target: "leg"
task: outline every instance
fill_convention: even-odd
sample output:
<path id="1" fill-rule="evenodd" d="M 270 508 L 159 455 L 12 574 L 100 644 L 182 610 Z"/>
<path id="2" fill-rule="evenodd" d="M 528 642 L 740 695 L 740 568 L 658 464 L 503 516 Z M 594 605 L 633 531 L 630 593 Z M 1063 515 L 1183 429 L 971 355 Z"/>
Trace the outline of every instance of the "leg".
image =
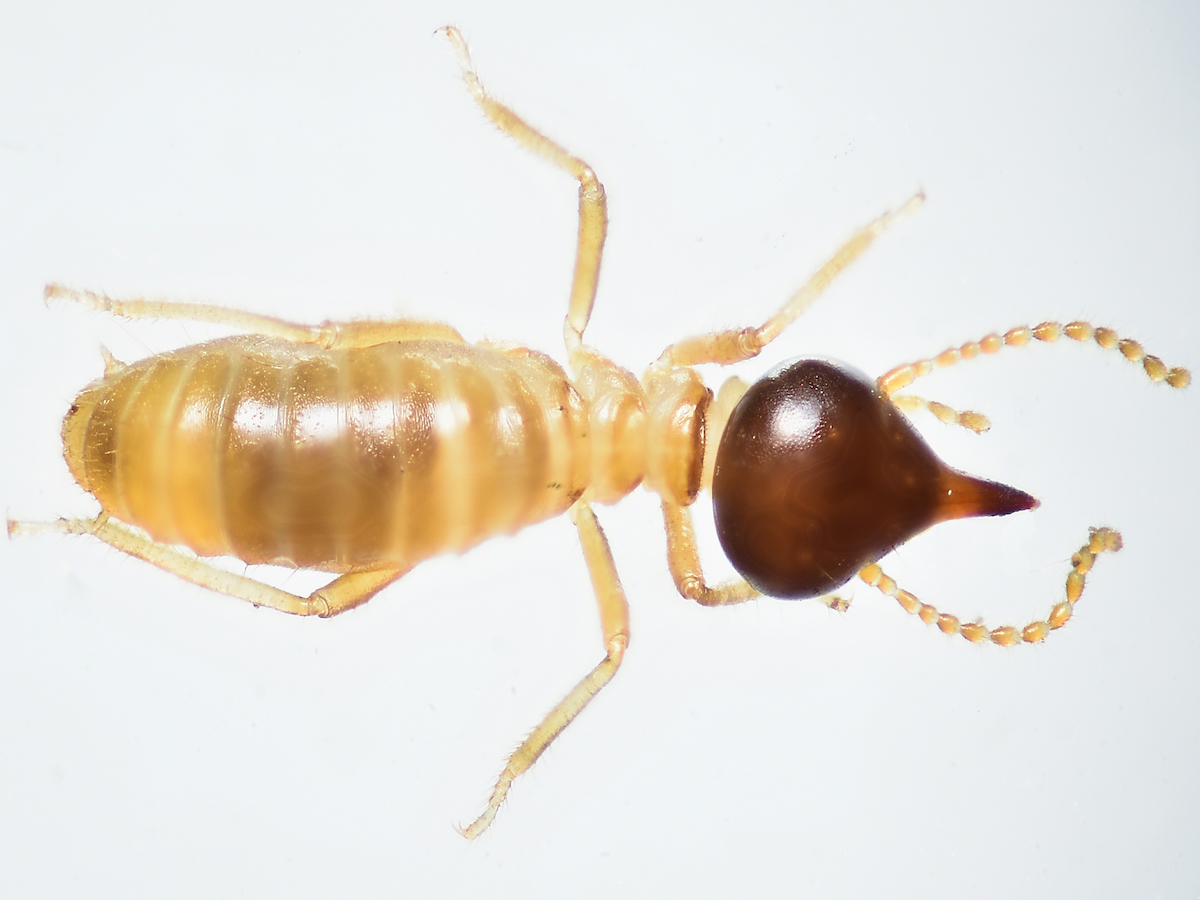
<path id="1" fill-rule="evenodd" d="M 704 578 L 690 510 L 663 497 L 662 506 L 667 538 L 667 552 L 669 569 L 680 595 L 706 606 L 717 606 L 741 603 L 761 596 L 750 584 L 739 578 L 710 588 Z"/>
<path id="2" fill-rule="evenodd" d="M 750 385 L 738 376 L 730 376 L 722 385 L 705 412 L 705 439 L 701 481 L 701 489 L 711 491 L 717 453 L 722 435 L 734 409 Z"/>
<path id="3" fill-rule="evenodd" d="M 607 540 L 590 506 L 579 502 L 572 510 L 598 604 L 607 655 L 550 713 L 510 757 L 494 788 L 484 811 L 474 822 L 459 831 L 468 839 L 475 838 L 488 828 L 516 778 L 529 769 L 551 743 L 614 676 L 619 668 L 629 641 L 629 621 L 628 604 L 613 561 Z"/>
<path id="4" fill-rule="evenodd" d="M 909 385 L 917 378 L 926 375 L 938 368 L 943 368 L 985 354 L 997 353 L 1002 347 L 1023 347 L 1033 339 L 1051 344 L 1064 335 L 1080 343 L 1092 339 L 1104 350 L 1118 350 L 1128 360 L 1141 365 L 1146 375 L 1154 382 L 1165 382 L 1174 389 L 1188 387 L 1191 379 L 1189 371 L 1181 367 L 1169 368 L 1157 357 L 1146 354 L 1140 343 L 1131 339 L 1122 339 L 1112 329 L 1093 326 L 1087 322 L 1075 321 L 1064 326 L 1056 322 L 1044 322 L 1032 328 L 1023 326 L 1012 329 L 1002 335 L 993 333 L 976 342 L 969 342 L 956 348 L 950 348 L 935 357 L 897 367 L 878 379 L 879 388 L 887 397 Z"/>
<path id="5" fill-rule="evenodd" d="M 704 580 L 690 509 L 663 498 L 663 511 L 667 537 L 667 552 L 669 569 L 681 596 L 694 600 L 704 606 L 720 606 L 740 603 L 762 596 L 748 582 L 738 578 L 711 588 Z M 828 595 L 818 599 L 831 609 L 841 612 L 849 608 L 849 601 L 836 595 Z"/>
<path id="6" fill-rule="evenodd" d="M 590 317 L 597 289 L 602 254 L 607 228 L 607 206 L 604 190 L 591 167 L 533 128 L 512 110 L 491 97 L 483 88 L 478 75 L 474 70 L 464 38 L 456 28 L 448 25 L 440 30 L 451 42 L 458 56 L 465 82 L 475 100 L 485 114 L 500 130 L 530 151 L 548 160 L 579 181 L 579 218 L 577 252 L 568 313 L 564 327 L 564 337 L 568 352 L 580 346 L 583 334 Z"/>
<path id="7" fill-rule="evenodd" d="M 727 365 L 757 356 L 765 346 L 776 338 L 821 295 L 838 274 L 864 253 L 878 235 L 899 218 L 917 209 L 924 201 L 924 193 L 917 193 L 898 209 L 887 213 L 856 232 L 784 305 L 779 311 L 759 327 L 707 334 L 686 339 L 669 346 L 660 357 L 660 362 L 677 366 L 691 366 L 709 363 Z"/>
<path id="8" fill-rule="evenodd" d="M 92 534 L 111 546 L 198 585 L 245 600 L 256 606 L 266 606 L 288 614 L 331 617 L 363 603 L 408 571 L 405 567 L 393 568 L 343 574 L 305 598 L 282 590 L 251 578 L 222 570 L 191 554 L 151 540 L 128 526 L 102 515 L 92 519 L 62 519 L 48 523 L 30 523 L 8 520 L 8 536 L 46 531 L 70 534 Z"/>
<path id="9" fill-rule="evenodd" d="M 980 643 L 987 640 L 1002 646 L 1011 646 L 1020 642 L 1035 643 L 1043 641 L 1050 631 L 1062 627 L 1071 617 L 1074 604 L 1081 597 L 1087 575 L 1100 552 L 1117 552 L 1122 546 L 1120 534 L 1108 528 L 1090 529 L 1089 541 L 1072 558 L 1072 570 L 1066 578 L 1066 599 L 1053 607 L 1045 620 L 1034 621 L 1019 629 L 1011 625 L 990 629 L 980 623 L 961 624 L 957 617 L 940 612 L 931 605 L 923 603 L 909 592 L 899 588 L 895 581 L 884 573 L 878 564 L 871 564 L 860 571 L 859 578 L 888 596 L 895 597 L 905 611 L 917 615 L 927 624 L 935 624 L 946 634 L 960 634 L 971 643 Z"/>
<path id="10" fill-rule="evenodd" d="M 460 334 L 448 325 L 413 320 L 325 322 L 314 326 L 299 324 L 276 318 L 213 305 L 133 298 L 120 299 L 89 291 L 78 291 L 56 284 L 48 284 L 45 289 L 45 299 L 64 299 L 80 303 L 89 308 L 127 318 L 178 319 L 211 323 L 235 328 L 251 333 L 298 343 L 318 344 L 328 349 L 345 349 L 401 340 L 432 339 L 464 342 Z"/>

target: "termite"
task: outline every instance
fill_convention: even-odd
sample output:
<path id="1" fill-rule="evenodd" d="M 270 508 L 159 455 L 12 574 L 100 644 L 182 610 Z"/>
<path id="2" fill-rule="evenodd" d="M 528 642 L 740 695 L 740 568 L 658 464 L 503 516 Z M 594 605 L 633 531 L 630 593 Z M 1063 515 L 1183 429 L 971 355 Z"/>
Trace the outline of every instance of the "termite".
<path id="1" fill-rule="evenodd" d="M 1098 553 L 1120 549 L 1119 533 L 1097 527 L 1072 559 L 1064 598 L 1042 619 L 1021 627 L 962 622 L 901 589 L 878 565 L 890 551 L 937 522 L 1033 509 L 1038 501 L 1023 491 L 956 471 L 937 458 L 901 411 L 925 409 L 947 423 L 983 432 L 987 418 L 899 392 L 930 371 L 1012 347 L 1067 338 L 1118 351 L 1154 381 L 1183 389 L 1191 375 L 1145 353 L 1139 343 L 1081 321 L 1014 328 L 893 369 L 873 381 L 841 364 L 807 358 L 782 364 L 752 386 L 730 378 L 714 397 L 695 368 L 703 364 L 729 365 L 755 357 L 791 325 L 894 221 L 921 206 L 922 193 L 860 229 L 772 316 L 757 327 L 704 334 L 670 344 L 639 380 L 582 341 L 595 301 L 608 220 L 604 189 L 593 170 L 484 91 L 458 29 L 445 27 L 474 101 L 504 134 L 572 176 L 579 184 L 578 240 L 564 338 L 570 375 L 547 355 L 512 344 L 468 343 L 451 326 L 423 321 L 328 321 L 315 327 L 208 305 L 111 297 L 50 284 L 46 298 L 63 298 L 120 316 L 205 321 L 236 327 L 246 333 L 124 364 L 106 355 L 104 375 L 80 392 L 63 421 L 64 456 L 73 477 L 101 506 L 97 516 L 44 523 L 8 521 L 9 535 L 36 530 L 83 533 L 204 587 L 291 614 L 332 616 L 362 604 L 428 557 L 458 551 L 566 512 L 576 526 L 598 605 L 606 654 L 510 756 L 482 813 L 461 832 L 472 839 L 488 828 L 514 782 L 616 674 L 630 641 L 627 599 L 593 505 L 616 503 L 640 484 L 661 497 L 670 573 L 681 596 L 711 607 L 739 603 L 764 595 L 787 599 L 818 598 L 837 609 L 846 603 L 831 593 L 856 575 L 945 633 L 1004 646 L 1038 642 L 1067 622 Z M 689 509 L 702 490 L 711 491 L 719 541 L 740 577 L 714 586 L 705 581 Z M 215 567 L 207 556 L 330 572 L 334 580 L 306 597 Z"/>

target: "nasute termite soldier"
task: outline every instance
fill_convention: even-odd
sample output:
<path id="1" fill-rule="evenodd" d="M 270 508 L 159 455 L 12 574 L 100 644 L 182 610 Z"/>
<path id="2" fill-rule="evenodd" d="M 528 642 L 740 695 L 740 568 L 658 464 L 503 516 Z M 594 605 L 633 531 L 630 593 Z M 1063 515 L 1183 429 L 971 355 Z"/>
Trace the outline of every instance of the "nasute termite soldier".
<path id="1" fill-rule="evenodd" d="M 73 477 L 100 502 L 101 514 L 39 527 L 88 534 L 201 585 L 291 614 L 331 616 L 364 602 L 422 561 L 569 511 L 578 531 L 601 615 L 605 656 L 511 755 L 483 813 L 462 832 L 472 838 L 488 827 L 512 784 L 617 671 L 629 642 L 628 606 L 593 504 L 614 503 L 641 484 L 661 496 L 670 571 L 681 594 L 706 605 L 738 603 L 760 595 L 842 602 L 830 593 L 856 574 L 944 632 L 1003 645 L 1040 641 L 1067 621 L 1097 554 L 1121 546 L 1116 531 L 1095 528 L 1073 560 L 1064 600 L 1023 628 L 965 623 L 918 600 L 881 571 L 877 560 L 937 521 L 1031 509 L 1038 501 L 1022 491 L 955 471 L 937 459 L 899 410 L 925 408 L 944 421 L 982 431 L 986 418 L 896 393 L 932 369 L 1033 341 L 1090 340 L 1140 365 L 1151 380 L 1182 389 L 1191 376 L 1146 354 L 1138 343 L 1083 322 L 1018 327 L 895 369 L 873 382 L 845 366 L 813 359 L 787 362 L 750 387 L 732 378 L 714 398 L 694 366 L 749 360 L 783 332 L 893 221 L 922 204 L 920 194 L 856 232 L 780 310 L 758 327 L 701 335 L 671 344 L 639 380 L 582 341 L 595 298 L 607 225 L 605 193 L 594 171 L 484 92 L 458 30 L 445 27 L 469 88 L 488 118 L 508 136 L 572 175 L 580 185 L 578 251 L 564 332 L 570 375 L 546 355 L 517 346 L 467 342 L 450 326 L 417 321 L 327 322 L 314 327 L 205 305 L 118 299 L 50 284 L 46 296 L 68 298 L 121 316 L 192 319 L 232 325 L 247 333 L 124 364 L 108 359 L 103 377 L 80 392 L 63 422 L 64 453 Z M 705 583 L 688 509 L 704 487 L 712 490 L 719 540 L 741 577 L 716 587 Z M 336 577 L 305 598 L 205 563 L 210 555 L 319 570 Z M 40 526 L 9 521 L 10 534 Z"/>

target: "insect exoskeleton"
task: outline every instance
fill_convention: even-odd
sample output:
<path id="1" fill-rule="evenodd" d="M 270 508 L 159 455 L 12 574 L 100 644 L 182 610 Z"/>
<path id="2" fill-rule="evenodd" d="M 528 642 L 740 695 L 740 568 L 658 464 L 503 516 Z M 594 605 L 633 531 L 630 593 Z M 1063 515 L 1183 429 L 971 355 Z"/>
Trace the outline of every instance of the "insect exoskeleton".
<path id="1" fill-rule="evenodd" d="M 968 476 L 945 465 L 893 404 L 863 374 L 831 361 L 801 358 L 777 367 L 754 384 L 737 405 L 721 437 L 712 488 L 714 512 L 720 544 L 737 571 L 761 593 L 782 598 L 813 598 L 837 589 L 861 569 L 935 523 L 957 518 L 1006 514 L 1035 507 L 1038 501 L 1021 490 Z"/>
<path id="2" fill-rule="evenodd" d="M 1067 622 L 1098 553 L 1120 549 L 1120 535 L 1108 528 L 1093 529 L 1068 571 L 1065 597 L 1042 619 L 1019 627 L 963 622 L 904 591 L 880 569 L 878 559 L 932 524 L 956 517 L 1007 514 L 1037 505 L 1025 492 L 958 472 L 939 461 L 900 411 L 926 409 L 944 422 L 985 431 L 986 417 L 897 392 L 935 369 L 1031 342 L 1092 341 L 1141 366 L 1150 380 L 1181 388 L 1191 381 L 1186 369 L 1168 367 L 1134 341 L 1082 322 L 1013 328 L 894 369 L 874 382 L 844 366 L 820 360 L 793 360 L 749 388 L 731 378 L 714 398 L 694 367 L 750 360 L 778 337 L 891 223 L 922 205 L 922 193 L 860 229 L 761 326 L 701 335 L 672 343 L 639 380 L 582 342 L 596 294 L 607 221 L 606 195 L 594 171 L 484 92 L 459 32 L 445 28 L 475 102 L 505 134 L 574 177 L 579 183 L 579 238 L 564 333 L 570 376 L 545 354 L 506 343 L 469 344 L 450 326 L 414 321 L 327 322 L 313 326 L 200 304 L 117 298 L 50 285 L 45 293 L 127 317 L 188 319 L 230 325 L 247 333 L 124 364 L 109 360 L 105 375 L 78 395 L 63 424 L 64 454 L 75 480 L 101 505 L 99 515 L 41 525 L 9 521 L 10 534 L 39 528 L 90 535 L 198 584 L 287 613 L 330 616 L 363 603 L 422 560 L 570 511 L 600 610 L 604 657 L 510 756 L 482 814 L 462 832 L 472 838 L 488 827 L 513 783 L 617 672 L 629 643 L 628 604 L 593 503 L 614 503 L 640 484 L 661 496 L 670 571 L 679 593 L 704 605 L 734 604 L 765 594 L 786 598 L 817 597 L 837 609 L 846 603 L 830 593 L 856 574 L 929 624 L 975 642 L 1036 643 Z M 224 556 L 331 572 L 334 580 L 305 598 L 210 564 L 203 557 Z M 714 586 L 705 581 L 691 519 L 690 504 L 711 485 L 720 542 L 742 577 Z"/>
<path id="3" fill-rule="evenodd" d="M 220 340 L 145 359 L 103 378 L 79 395 L 64 425 L 65 456 L 73 474 L 111 516 L 137 524 L 157 541 L 188 546 L 202 556 L 233 556 L 249 563 L 270 563 L 342 573 L 396 563 L 411 565 L 438 553 L 464 550 L 492 535 L 511 532 L 564 511 L 584 492 L 589 479 L 588 426 L 586 406 L 552 359 L 531 351 L 503 351 L 447 341 L 418 340 L 336 350 L 254 336 Z"/>
<path id="4" fill-rule="evenodd" d="M 80 392 L 63 423 L 64 456 L 76 481 L 99 501 L 106 515 L 137 525 L 160 543 L 185 545 L 201 556 L 232 556 L 244 561 L 346 573 L 396 564 L 411 566 L 436 554 L 463 551 L 489 537 L 509 533 L 564 512 L 588 490 L 596 501 L 615 502 L 639 485 L 649 472 L 656 489 L 685 501 L 698 491 L 703 417 L 709 394 L 692 371 L 652 381 L 655 402 L 648 417 L 642 389 L 631 375 L 592 350 L 577 350 L 578 389 L 551 357 L 525 347 L 416 339 L 338 350 L 258 336 L 239 336 L 199 344 L 118 367 Z"/>

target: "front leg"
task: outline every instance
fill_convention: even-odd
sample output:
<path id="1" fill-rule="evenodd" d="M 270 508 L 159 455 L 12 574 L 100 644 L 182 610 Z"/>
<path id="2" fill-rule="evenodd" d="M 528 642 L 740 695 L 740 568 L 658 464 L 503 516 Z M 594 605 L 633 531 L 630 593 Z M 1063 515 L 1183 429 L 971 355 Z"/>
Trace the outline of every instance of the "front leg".
<path id="1" fill-rule="evenodd" d="M 841 272 L 861 256 L 879 235 L 900 218 L 918 209 L 924 202 L 924 194 L 918 192 L 896 210 L 888 212 L 856 231 L 778 311 L 760 326 L 711 333 L 681 340 L 669 346 L 660 357 L 660 362 L 674 366 L 692 366 L 706 364 L 729 365 L 755 357 L 813 304 Z"/>

